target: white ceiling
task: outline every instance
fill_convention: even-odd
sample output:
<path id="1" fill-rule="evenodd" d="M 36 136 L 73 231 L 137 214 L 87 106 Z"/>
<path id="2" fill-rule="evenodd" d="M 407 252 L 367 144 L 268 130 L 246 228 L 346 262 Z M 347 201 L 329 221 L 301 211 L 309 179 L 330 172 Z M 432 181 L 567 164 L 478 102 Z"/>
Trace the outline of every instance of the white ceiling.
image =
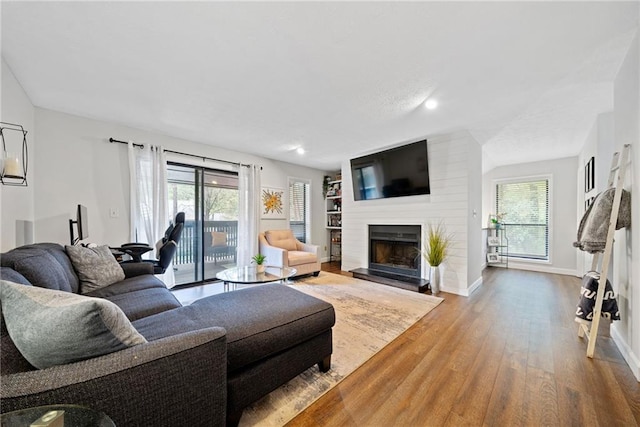
<path id="1" fill-rule="evenodd" d="M 466 129 L 484 146 L 485 170 L 494 166 L 577 155 L 597 114 L 613 108 L 612 82 L 638 26 L 639 2 L 389 2 L 300 2 L 296 3 L 220 2 L 2 2 L 2 55 L 36 106 L 127 125 L 200 142 L 327 170 L 338 168 L 341 160 L 420 138 Z M 428 96 L 439 100 L 439 108 L 430 112 L 420 105 Z M 308 153 L 300 157 L 291 150 L 302 145 Z"/>

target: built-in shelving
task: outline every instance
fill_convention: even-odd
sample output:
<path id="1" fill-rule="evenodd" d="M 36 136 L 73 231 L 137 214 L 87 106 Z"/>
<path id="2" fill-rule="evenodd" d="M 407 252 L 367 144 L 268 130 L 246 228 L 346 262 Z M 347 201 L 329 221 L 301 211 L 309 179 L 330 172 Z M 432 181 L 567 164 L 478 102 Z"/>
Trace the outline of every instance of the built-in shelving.
<path id="1" fill-rule="evenodd" d="M 326 197 L 326 227 L 329 231 L 329 255 L 330 261 L 339 261 L 341 258 L 341 243 L 342 209 L 342 180 L 338 178 L 326 181 L 327 188 Z"/>

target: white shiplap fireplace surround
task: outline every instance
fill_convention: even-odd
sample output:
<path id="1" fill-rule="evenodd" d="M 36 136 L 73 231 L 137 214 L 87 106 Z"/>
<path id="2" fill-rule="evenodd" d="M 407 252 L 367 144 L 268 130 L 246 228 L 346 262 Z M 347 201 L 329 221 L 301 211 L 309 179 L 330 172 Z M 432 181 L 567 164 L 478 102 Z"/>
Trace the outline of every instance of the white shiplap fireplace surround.
<path id="1" fill-rule="evenodd" d="M 444 267 L 443 291 L 467 296 L 482 283 L 481 275 L 482 257 L 481 211 L 482 203 L 482 157 L 480 145 L 467 131 L 453 134 L 427 138 L 431 195 L 426 195 L 354 202 L 349 159 L 342 163 L 343 188 L 342 193 L 342 270 L 348 271 L 358 268 L 366 268 L 368 263 L 368 231 L 370 224 L 421 225 L 423 240 L 427 224 L 436 224 L 442 221 L 454 238 L 451 254 Z M 428 279 L 428 265 L 423 261 L 421 276 Z"/>

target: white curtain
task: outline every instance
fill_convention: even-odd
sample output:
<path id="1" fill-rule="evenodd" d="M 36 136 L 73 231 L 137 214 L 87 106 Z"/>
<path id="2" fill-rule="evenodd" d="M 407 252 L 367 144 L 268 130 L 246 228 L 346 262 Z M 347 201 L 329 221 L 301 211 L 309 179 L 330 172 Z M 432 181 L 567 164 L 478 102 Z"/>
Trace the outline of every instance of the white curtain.
<path id="1" fill-rule="evenodd" d="M 166 158 L 163 147 L 146 145 L 142 148 L 136 148 L 130 140 L 128 145 L 130 177 L 131 241 L 146 243 L 153 246 L 163 235 L 171 220 L 168 216 L 168 199 L 167 166 Z M 172 265 L 168 267 L 164 275 L 159 276 L 168 287 L 172 287 L 175 283 Z M 156 252 L 152 251 L 146 255 L 149 259 Z"/>
<path id="2" fill-rule="evenodd" d="M 260 229 L 260 214 L 261 210 L 260 197 L 261 184 L 260 171 L 260 167 L 255 165 L 241 165 L 239 169 L 239 209 L 238 232 L 237 265 L 240 266 L 249 265 L 251 261 L 251 257 L 258 253 L 258 236 Z"/>

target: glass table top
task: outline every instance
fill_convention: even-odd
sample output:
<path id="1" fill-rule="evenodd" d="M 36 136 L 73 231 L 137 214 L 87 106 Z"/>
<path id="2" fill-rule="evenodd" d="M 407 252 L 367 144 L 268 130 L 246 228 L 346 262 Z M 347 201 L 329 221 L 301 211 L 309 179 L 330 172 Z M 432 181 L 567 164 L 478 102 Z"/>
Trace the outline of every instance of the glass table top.
<path id="1" fill-rule="evenodd" d="M 257 266 L 242 266 L 227 269 L 219 272 L 216 274 L 216 278 L 225 282 L 225 283 L 248 284 L 255 284 L 273 282 L 286 279 L 296 274 L 297 270 L 294 268 L 286 267 L 282 268 L 278 267 L 271 267 L 267 266 L 264 272 L 258 272 Z"/>
<path id="2" fill-rule="evenodd" d="M 114 423 L 109 416 L 103 413 L 83 406 L 66 404 L 52 405 L 28 408 L 6 413 L 0 415 L 0 421 L 2 426 L 12 426 L 21 427 L 28 426 L 45 415 L 49 418 L 62 418 L 64 427 L 115 427 Z"/>

